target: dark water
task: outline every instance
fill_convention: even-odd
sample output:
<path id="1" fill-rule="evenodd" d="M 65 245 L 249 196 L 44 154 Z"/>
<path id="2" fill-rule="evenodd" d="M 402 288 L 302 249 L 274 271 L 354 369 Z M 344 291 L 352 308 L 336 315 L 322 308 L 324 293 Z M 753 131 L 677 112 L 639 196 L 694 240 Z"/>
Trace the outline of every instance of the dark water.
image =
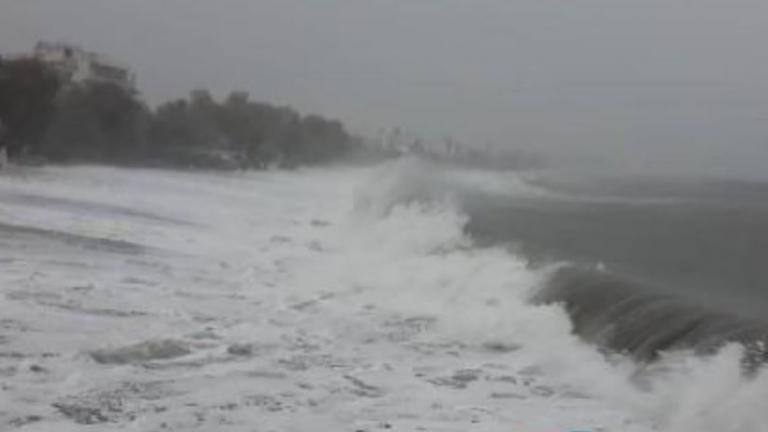
<path id="1" fill-rule="evenodd" d="M 493 196 L 471 193 L 465 197 L 464 206 L 470 217 L 468 229 L 475 239 L 486 244 L 512 244 L 536 262 L 569 262 L 568 266 L 554 273 L 537 300 L 563 302 L 573 319 L 575 331 L 611 349 L 630 352 L 648 360 L 663 350 L 674 348 L 694 348 L 707 352 L 731 340 L 750 344 L 768 337 L 768 184 L 736 182 L 678 182 L 654 180 L 614 180 L 598 182 L 549 182 L 537 185 L 550 192 L 536 198 L 529 196 Z"/>
<path id="2" fill-rule="evenodd" d="M 109 253 L 133 255 L 141 255 L 149 252 L 151 248 L 136 243 L 120 240 L 76 234 L 57 230 L 7 224 L 0 222 L 0 246 L 4 246 L 4 249 L 15 251 L 44 249 L 49 250 L 63 247 L 67 254 L 79 249 L 96 251 L 104 253 Z"/>

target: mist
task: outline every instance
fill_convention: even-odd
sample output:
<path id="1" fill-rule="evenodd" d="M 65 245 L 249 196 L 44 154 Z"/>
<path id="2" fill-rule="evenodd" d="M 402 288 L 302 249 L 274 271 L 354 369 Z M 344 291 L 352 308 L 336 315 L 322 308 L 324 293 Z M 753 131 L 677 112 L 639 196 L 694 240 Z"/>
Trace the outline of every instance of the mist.
<path id="1" fill-rule="evenodd" d="M 0 0 L 0 430 L 327 431 L 483 430 L 488 431 L 765 432 L 768 421 L 768 170 L 768 1 L 757 0 Z"/>
<path id="2" fill-rule="evenodd" d="M 234 89 L 246 89 L 255 97 L 341 118 L 356 132 L 370 137 L 395 126 L 435 144 L 449 136 L 469 146 L 531 149 L 546 154 L 557 164 L 577 171 L 741 178 L 768 178 L 763 167 L 768 159 L 768 60 L 763 47 L 768 37 L 768 3 L 752 0 L 583 1 L 525 0 L 360 2 L 351 0 L 305 1 L 163 1 L 31 0 L 0 2 L 0 53 L 29 52 L 39 39 L 71 41 L 134 65 L 143 97 L 151 103 L 185 95 L 194 88 L 205 87 L 220 95 Z"/>

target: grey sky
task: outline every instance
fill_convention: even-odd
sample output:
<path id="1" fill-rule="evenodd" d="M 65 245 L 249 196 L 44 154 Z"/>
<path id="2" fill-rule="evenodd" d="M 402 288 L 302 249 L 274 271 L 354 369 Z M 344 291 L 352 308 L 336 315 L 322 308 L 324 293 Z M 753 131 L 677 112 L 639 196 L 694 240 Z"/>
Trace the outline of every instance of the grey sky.
<path id="1" fill-rule="evenodd" d="M 38 39 L 67 40 L 121 59 L 135 67 L 143 94 L 152 103 L 184 95 L 194 87 L 208 87 L 221 96 L 231 89 L 247 89 L 254 98 L 292 105 L 303 112 L 317 112 L 341 118 L 354 130 L 372 135 L 378 128 L 398 126 L 431 140 L 450 135 L 468 143 L 553 150 L 568 154 L 590 153 L 654 171 L 674 170 L 757 175 L 768 162 L 768 4 L 760 0 L 201 0 L 0 0 L 0 52 L 29 51 Z"/>

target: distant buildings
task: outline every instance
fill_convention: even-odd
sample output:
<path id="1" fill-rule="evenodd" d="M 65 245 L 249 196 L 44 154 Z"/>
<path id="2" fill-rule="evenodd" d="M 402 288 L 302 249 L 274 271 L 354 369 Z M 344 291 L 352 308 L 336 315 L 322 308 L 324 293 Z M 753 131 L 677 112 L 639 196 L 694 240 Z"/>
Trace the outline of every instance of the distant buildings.
<path id="1" fill-rule="evenodd" d="M 103 82 L 115 84 L 129 91 L 133 91 L 135 84 L 135 76 L 128 67 L 120 64 L 100 54 L 87 51 L 77 46 L 60 42 L 52 43 L 42 41 L 37 43 L 34 50 L 34 57 L 50 66 L 58 72 L 65 81 L 74 83 L 97 82 Z"/>
<path id="2" fill-rule="evenodd" d="M 366 140 L 365 145 L 370 152 L 381 157 L 406 157 L 413 156 L 435 161 L 456 165 L 471 166 L 488 169 L 524 171 L 538 169 L 545 167 L 547 163 L 543 156 L 535 152 L 512 147 L 495 147 L 488 143 L 482 147 L 465 145 L 447 136 L 443 141 L 431 140 L 425 140 L 416 135 L 404 132 L 398 127 L 389 130 L 381 128 L 378 132 L 378 136 L 370 140 Z"/>

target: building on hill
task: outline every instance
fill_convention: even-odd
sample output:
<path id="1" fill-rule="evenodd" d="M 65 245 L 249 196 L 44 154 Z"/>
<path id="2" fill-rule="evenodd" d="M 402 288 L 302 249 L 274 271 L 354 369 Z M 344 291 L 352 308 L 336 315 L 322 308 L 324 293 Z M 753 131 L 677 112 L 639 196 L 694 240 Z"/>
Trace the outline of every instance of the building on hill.
<path id="1" fill-rule="evenodd" d="M 76 83 L 95 82 L 115 84 L 128 91 L 135 91 L 135 77 L 130 68 L 119 63 L 103 55 L 87 51 L 78 46 L 59 42 L 53 43 L 40 41 L 34 48 L 34 57 L 49 65 L 59 73 L 66 82 Z"/>

